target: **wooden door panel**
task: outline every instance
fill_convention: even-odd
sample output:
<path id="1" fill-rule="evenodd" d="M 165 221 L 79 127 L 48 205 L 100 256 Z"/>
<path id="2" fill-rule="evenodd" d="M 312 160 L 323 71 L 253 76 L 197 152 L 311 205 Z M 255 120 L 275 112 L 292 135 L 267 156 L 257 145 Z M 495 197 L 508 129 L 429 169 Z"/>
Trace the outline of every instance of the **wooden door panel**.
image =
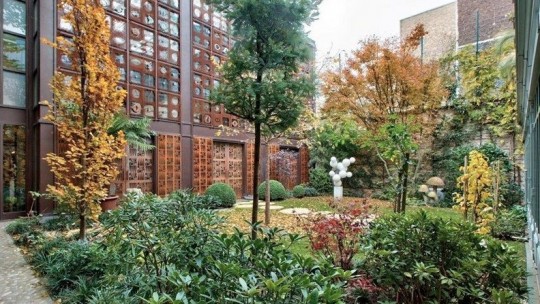
<path id="1" fill-rule="evenodd" d="M 241 196 L 243 191 L 243 176 L 242 172 L 243 166 L 243 146 L 239 144 L 214 143 L 213 148 L 214 155 L 213 162 L 213 182 L 223 182 L 232 186 L 237 196 Z"/>

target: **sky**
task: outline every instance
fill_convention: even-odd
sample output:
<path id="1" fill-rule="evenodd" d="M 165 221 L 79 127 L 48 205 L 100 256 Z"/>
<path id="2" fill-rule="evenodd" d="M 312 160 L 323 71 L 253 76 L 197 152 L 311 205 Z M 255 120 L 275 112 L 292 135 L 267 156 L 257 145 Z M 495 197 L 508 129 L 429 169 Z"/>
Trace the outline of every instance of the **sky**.
<path id="1" fill-rule="evenodd" d="M 310 37 L 317 43 L 317 60 L 319 64 L 329 54 L 334 56 L 343 51 L 347 53 L 357 48 L 359 41 L 374 35 L 381 37 L 399 36 L 400 20 L 454 1 L 455 0 L 323 0 L 319 8 L 320 15 L 318 20 L 312 23 L 308 29 Z"/>

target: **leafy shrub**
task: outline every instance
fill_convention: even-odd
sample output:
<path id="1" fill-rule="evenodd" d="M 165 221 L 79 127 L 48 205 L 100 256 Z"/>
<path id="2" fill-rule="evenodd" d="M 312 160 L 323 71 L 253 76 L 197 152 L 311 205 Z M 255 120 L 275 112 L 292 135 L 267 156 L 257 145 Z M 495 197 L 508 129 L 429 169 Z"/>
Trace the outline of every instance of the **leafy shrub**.
<path id="1" fill-rule="evenodd" d="M 292 192 L 292 196 L 296 198 L 303 198 L 305 195 L 305 190 L 304 186 L 300 185 L 298 185 L 294 187 Z"/>
<path id="2" fill-rule="evenodd" d="M 377 296 L 380 290 L 373 282 L 371 278 L 365 274 L 361 273 L 347 282 L 346 295 L 346 303 L 377 303 Z"/>
<path id="3" fill-rule="evenodd" d="M 236 194 L 234 190 L 230 185 L 223 183 L 216 183 L 212 185 L 205 191 L 205 195 L 208 195 L 216 197 L 221 201 L 221 205 L 218 207 L 224 207 L 228 208 L 233 206 L 236 202 Z"/>
<path id="4" fill-rule="evenodd" d="M 495 221 L 491 223 L 491 234 L 495 237 L 502 239 L 511 239 L 517 237 L 526 237 L 526 231 L 527 221 L 525 208 L 521 206 L 514 206 L 513 208 L 506 210 L 501 210 L 496 214 Z"/>
<path id="5" fill-rule="evenodd" d="M 199 202 L 201 206 L 201 208 L 212 209 L 225 208 L 229 208 L 233 206 L 227 206 L 222 202 L 220 198 L 212 195 L 202 195 L 197 197 L 197 199 Z"/>
<path id="6" fill-rule="evenodd" d="M 510 182 L 503 184 L 500 189 L 502 197 L 501 202 L 506 208 L 510 208 L 510 207 L 519 205 L 522 203 L 524 194 L 523 191 L 518 183 L 511 181 Z"/>
<path id="7" fill-rule="evenodd" d="M 442 177 L 445 182 L 445 192 L 448 194 L 440 204 L 442 206 L 449 206 L 453 204 L 451 193 L 458 192 L 456 180 L 463 173 L 458 169 L 464 165 L 464 157 L 468 155 L 474 148 L 486 156 L 490 164 L 496 161 L 500 161 L 502 174 L 506 174 L 510 172 L 512 168 L 512 164 L 506 152 L 496 145 L 492 143 L 487 143 L 477 148 L 475 148 L 469 145 L 464 145 L 456 147 L 450 148 L 444 146 L 441 148 L 443 152 L 434 156 L 434 164 L 433 162 L 434 175 Z M 503 184 L 501 187 L 501 193 L 504 198 L 504 188 L 507 187 Z"/>
<path id="8" fill-rule="evenodd" d="M 396 194 L 394 189 L 390 186 L 386 186 L 381 189 L 374 190 L 371 196 L 373 199 L 386 200 L 392 201 L 395 198 Z"/>
<path id="9" fill-rule="evenodd" d="M 278 181 L 274 180 L 270 180 L 270 200 L 272 201 L 283 200 L 287 198 L 288 198 L 288 194 L 284 186 Z M 259 198 L 264 200 L 266 196 L 266 181 L 265 181 L 260 184 L 258 188 L 258 192 Z"/>
<path id="10" fill-rule="evenodd" d="M 329 175 L 328 176 L 328 172 L 321 168 L 314 168 L 309 171 L 309 186 L 315 189 L 320 193 L 331 193 L 333 188 L 333 185 Z"/>
<path id="11" fill-rule="evenodd" d="M 352 269 L 352 264 L 353 258 L 358 252 L 360 240 L 360 236 L 365 232 L 367 225 L 368 210 L 369 206 L 366 200 L 358 202 L 353 202 L 346 205 L 333 205 L 337 210 L 337 214 L 329 215 L 319 214 L 312 216 L 306 217 L 302 223 L 313 251 L 331 259 L 335 265 L 344 269 L 348 270 Z"/>
<path id="12" fill-rule="evenodd" d="M 44 230 L 51 231 L 66 231 L 71 229 L 78 228 L 78 222 L 72 214 L 66 213 L 61 213 L 56 216 L 49 218 L 45 218 L 42 225 Z"/>
<path id="13" fill-rule="evenodd" d="M 43 233 L 39 230 L 40 224 L 40 217 L 31 217 L 27 218 L 21 218 L 14 221 L 7 226 L 5 230 L 8 234 L 12 235 L 15 245 L 20 245 L 29 246 L 41 239 Z"/>
<path id="14" fill-rule="evenodd" d="M 470 223 L 453 221 L 429 216 L 423 211 L 411 214 L 387 216 L 375 221 L 367 238 L 367 243 L 362 252 L 364 257 L 360 268 L 370 275 L 373 282 L 382 290 L 379 300 L 391 300 L 400 303 L 484 303 L 503 293 L 511 297 L 506 303 L 518 303 L 526 296 L 525 273 L 522 263 L 513 249 L 501 242 L 475 233 L 476 227 Z"/>
<path id="15" fill-rule="evenodd" d="M 29 218 L 20 218 L 15 220 L 6 226 L 5 231 L 9 234 L 13 236 L 18 235 L 29 233 L 33 231 L 40 225 L 39 218 L 37 217 L 31 217 Z"/>
<path id="16" fill-rule="evenodd" d="M 305 187 L 305 196 L 308 197 L 314 197 L 319 196 L 319 193 L 315 188 L 311 187 Z"/>
<path id="17" fill-rule="evenodd" d="M 120 208 L 111 212 L 103 220 L 102 237 L 91 243 L 70 242 L 63 239 L 55 239 L 41 243 L 34 247 L 32 262 L 44 275 L 53 294 L 62 298 L 62 303 L 140 303 L 143 298 L 149 303 L 247 303 L 337 303 L 342 301 L 345 281 L 350 278 L 350 273 L 337 268 L 330 263 L 292 253 L 288 248 L 301 238 L 276 229 L 263 229 L 256 227 L 260 237 L 252 241 L 249 236 L 237 231 L 231 235 L 215 232 L 222 220 L 212 211 L 199 208 L 201 203 L 197 196 L 184 191 L 178 191 L 165 198 L 149 195 L 142 197 L 132 197 L 124 202 Z"/>
<path id="18" fill-rule="evenodd" d="M 91 249 L 94 245 L 87 242 L 73 241 L 72 242 L 58 243 L 60 246 L 49 253 L 44 263 L 39 265 L 40 270 L 47 274 L 46 279 L 46 286 L 54 294 L 58 294 L 64 291 L 75 287 L 75 282 L 80 278 L 88 278 L 99 277 L 105 270 L 98 267 L 92 267 L 92 254 Z"/>

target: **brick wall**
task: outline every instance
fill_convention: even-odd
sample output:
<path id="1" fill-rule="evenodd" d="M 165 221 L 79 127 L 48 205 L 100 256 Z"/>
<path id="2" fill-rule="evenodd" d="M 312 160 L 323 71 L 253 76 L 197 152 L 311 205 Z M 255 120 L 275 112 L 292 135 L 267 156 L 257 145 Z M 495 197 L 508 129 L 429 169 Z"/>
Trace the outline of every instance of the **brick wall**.
<path id="1" fill-rule="evenodd" d="M 512 29 L 513 25 L 509 18 L 513 14 L 514 8 L 512 0 L 458 0 L 458 28 L 459 32 L 458 39 L 458 45 L 461 46 L 476 42 L 476 21 L 477 11 L 479 11 L 479 42 L 492 38 L 502 31 L 508 29 Z"/>
<path id="2" fill-rule="evenodd" d="M 404 38 L 412 31 L 417 24 L 423 24 L 428 33 L 424 38 L 423 48 L 424 60 L 438 59 L 455 48 L 456 34 L 456 1 L 442 6 L 401 20 L 400 27 L 401 37 Z M 415 54 L 419 56 L 421 52 L 419 47 Z"/>

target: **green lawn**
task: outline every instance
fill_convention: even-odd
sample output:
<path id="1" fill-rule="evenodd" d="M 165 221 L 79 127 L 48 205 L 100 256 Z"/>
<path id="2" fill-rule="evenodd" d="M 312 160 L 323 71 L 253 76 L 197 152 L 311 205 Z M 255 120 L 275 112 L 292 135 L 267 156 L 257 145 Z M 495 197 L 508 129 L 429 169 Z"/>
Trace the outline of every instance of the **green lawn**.
<path id="1" fill-rule="evenodd" d="M 283 201 L 275 202 L 274 203 L 285 208 L 307 208 L 316 211 L 335 211 L 330 205 L 333 199 L 331 196 L 323 196 L 321 197 L 308 197 L 300 199 L 294 198 L 288 199 Z M 453 220 L 462 220 L 462 216 L 457 210 L 450 208 L 445 208 L 426 206 L 407 206 L 406 212 L 414 212 L 422 210 L 432 216 Z M 392 213 L 392 206 L 390 202 L 372 199 L 368 201 L 372 207 L 370 211 L 380 216 Z M 270 226 L 277 226 L 289 230 L 294 224 L 288 217 L 273 210 L 273 220 Z M 293 252 L 305 255 L 311 254 L 308 238 L 305 238 L 300 241 L 291 247 Z M 519 252 L 521 259 L 525 262 L 525 246 L 523 242 L 509 241 L 507 243 L 517 251 Z M 344 198 L 343 203 L 352 203 L 363 202 L 363 199 L 355 198 Z M 246 221 L 251 210 L 242 210 L 241 213 L 245 213 Z M 294 229 L 294 232 L 298 233 L 298 229 Z M 262 215 L 260 212 L 260 220 Z"/>
<path id="2" fill-rule="evenodd" d="M 297 198 L 293 198 L 282 201 L 275 202 L 276 205 L 282 206 L 285 208 L 307 208 L 316 211 L 334 211 L 330 204 L 334 198 L 327 196 L 322 196 L 320 197 L 308 197 L 300 199 Z M 433 216 L 442 217 L 440 218 L 457 220 L 462 218 L 458 211 L 451 208 L 444 208 L 425 206 L 407 206 L 406 211 L 409 212 L 414 212 L 419 210 L 423 210 Z M 366 200 L 371 206 L 371 212 L 380 215 L 388 214 L 393 212 L 391 202 L 373 199 Z M 344 203 L 364 202 L 364 199 L 347 197 L 343 199 Z"/>
<path id="3" fill-rule="evenodd" d="M 334 210 L 329 206 L 330 197 L 312 197 L 308 198 L 304 198 L 300 199 L 296 198 L 292 198 L 282 201 L 274 202 L 276 204 L 285 208 L 306 208 L 310 209 L 314 211 L 330 211 Z"/>

